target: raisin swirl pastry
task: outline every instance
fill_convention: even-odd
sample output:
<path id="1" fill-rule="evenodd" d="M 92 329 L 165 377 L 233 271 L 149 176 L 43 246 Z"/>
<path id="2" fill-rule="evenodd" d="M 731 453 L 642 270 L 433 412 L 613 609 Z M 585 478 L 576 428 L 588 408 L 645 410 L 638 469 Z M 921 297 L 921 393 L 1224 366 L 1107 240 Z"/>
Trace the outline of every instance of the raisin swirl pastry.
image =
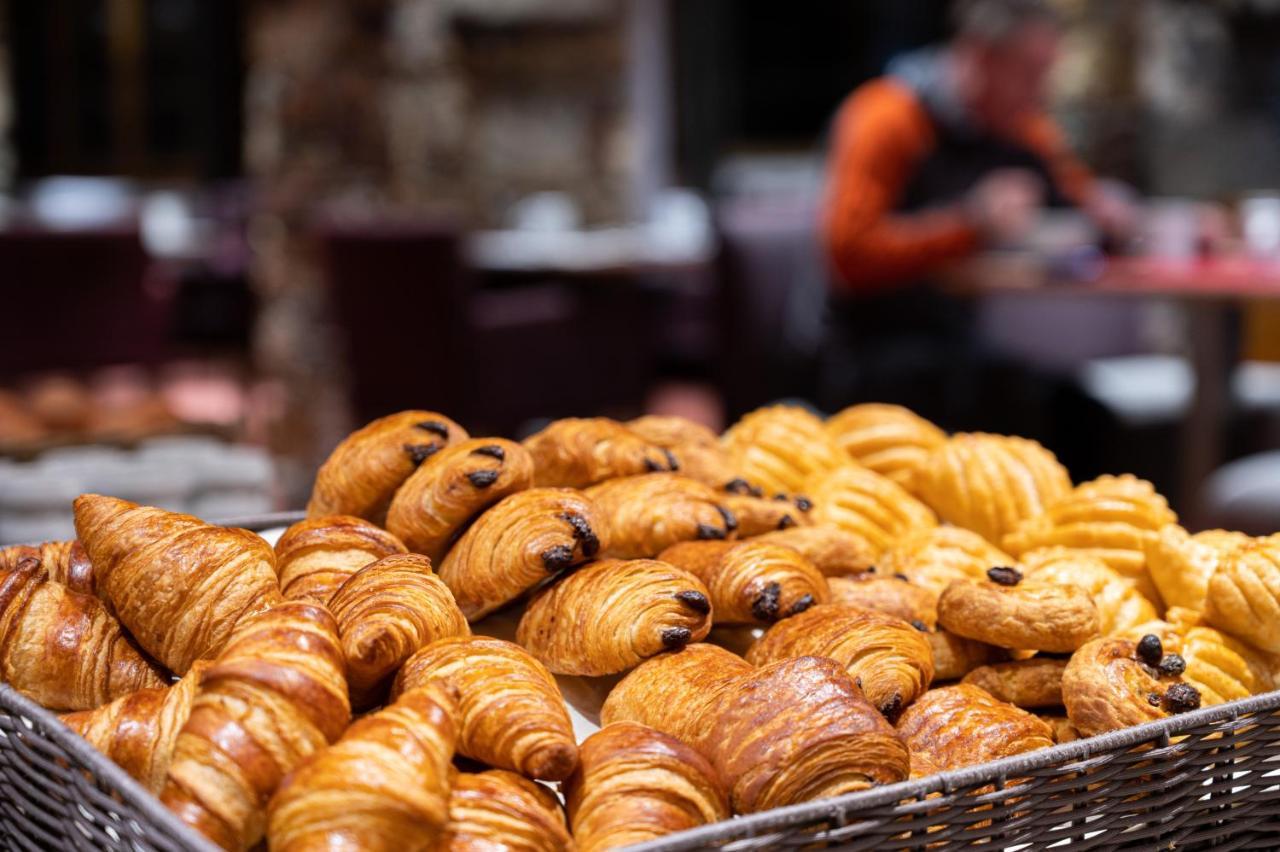
<path id="1" fill-rule="evenodd" d="M 932 423 L 901 406 L 876 403 L 866 403 L 849 407 L 828 418 L 825 424 L 826 430 L 855 462 L 888 478 L 909 489 L 915 472 L 931 451 L 946 441 L 946 433 Z"/>
<path id="2" fill-rule="evenodd" d="M 688 542 L 672 546 L 661 553 L 659 559 L 695 574 L 708 590 L 716 624 L 770 624 L 780 619 L 789 617 L 828 600 L 829 594 L 827 581 L 819 571 L 797 551 L 780 545 L 750 540 L 742 542 Z"/>
<path id="3" fill-rule="evenodd" d="M 1062 682 L 1064 704 L 1071 722 L 1081 735 L 1087 737 L 1156 720 L 1198 708 L 1201 700 L 1199 692 L 1180 677 L 1186 663 L 1176 654 L 1165 655 L 1160 638 L 1151 633 L 1138 641 L 1116 637 L 1098 639 L 1086 644 L 1073 655 L 1064 672 Z"/>
<path id="4" fill-rule="evenodd" d="M 554 421 L 541 431 L 524 440 L 523 445 L 531 453 L 535 466 L 535 484 L 540 487 L 583 488 L 610 479 L 647 473 L 679 470 L 679 463 L 674 453 L 648 442 L 618 422 L 607 418 L 566 418 Z"/>
<path id="5" fill-rule="evenodd" d="M 721 440 L 728 453 L 732 467 L 749 482 L 761 487 L 768 493 L 799 493 L 808 477 L 818 472 L 832 469 L 848 462 L 848 455 L 826 432 L 821 421 L 807 410 L 792 406 L 778 405 L 759 409 L 744 416 L 723 435 Z"/>
<path id="6" fill-rule="evenodd" d="M 647 475 L 613 479 L 590 488 L 584 492 L 607 522 L 609 541 L 603 555 L 621 559 L 650 558 L 677 542 L 696 540 L 724 540 L 738 528 L 736 518 L 725 506 L 721 496 L 709 486 L 681 474 L 655 473 Z"/>
<path id="7" fill-rule="evenodd" d="M 481 438 L 461 441 L 440 451 L 424 462 L 395 493 L 387 514 L 387 529 L 414 552 L 427 556 L 434 563 L 441 562 L 449 546 L 468 522 L 502 498 L 532 486 L 534 467 L 531 455 L 519 444 L 501 438 Z"/>
<path id="8" fill-rule="evenodd" d="M 1137 588 L 1134 583 L 1097 558 L 1072 549 L 1059 547 L 1033 551 L 1022 556 L 1027 577 L 1036 582 L 1058 585 L 1075 585 L 1085 590 L 1093 599 L 1098 610 L 1100 633 L 1105 636 L 1128 630 L 1157 618 L 1158 614 L 1155 606 Z"/>
<path id="9" fill-rule="evenodd" d="M 1209 581 L 1204 616 L 1207 623 L 1240 638 L 1269 653 L 1280 653 L 1280 534 L 1267 538 L 1257 539 L 1235 549 L 1222 558 Z"/>
<path id="10" fill-rule="evenodd" d="M 489 770 L 478 773 L 459 773 L 455 776 L 449 802 L 449 821 L 436 848 L 440 852 L 566 852 L 577 848 L 569 833 L 561 803 L 550 789 L 509 771 Z"/>
<path id="11" fill-rule="evenodd" d="M 747 661 L 757 666 L 804 655 L 830 658 L 840 663 L 860 686 L 867 699 L 891 720 L 927 689 L 934 675 L 931 647 L 922 632 L 905 621 L 879 612 L 831 604 L 816 607 L 772 627 L 747 653 Z"/>
<path id="12" fill-rule="evenodd" d="M 946 588 L 938 601 L 938 621 L 943 628 L 955 634 L 1005 648 L 1054 652 L 1071 652 L 1099 634 L 1099 621 L 1097 608 L 1092 599 L 1082 588 L 1071 585 L 1059 586 L 1033 582 L 1023 583 L 1021 572 L 1007 566 L 989 570 L 993 582 L 956 581 Z"/>
<path id="13" fill-rule="evenodd" d="M 38 560 L 51 581 L 59 583 L 78 593 L 97 595 L 92 565 L 85 550 L 78 540 L 44 542 L 37 546 L 16 545 L 0 548 L 0 571 L 16 570 L 20 561 L 31 559 Z"/>
<path id="14" fill-rule="evenodd" d="M 1250 537 L 1242 533 L 1223 530 L 1206 530 L 1192 536 L 1180 525 L 1170 524 L 1160 528 L 1153 540 L 1148 542 L 1147 564 L 1150 575 L 1164 602 L 1170 607 L 1186 608 L 1199 612 L 1204 610 L 1210 580 L 1222 559 L 1235 549 L 1251 541 Z"/>
<path id="15" fill-rule="evenodd" d="M 595 557 L 609 545 L 608 528 L 593 502 L 578 492 L 568 489 L 536 488 L 512 494 L 481 515 L 465 532 L 438 567 L 439 576 L 448 586 L 464 614 L 473 622 L 513 600 L 545 580 Z"/>
<path id="16" fill-rule="evenodd" d="M 1026 709 L 1057 707 L 1062 705 L 1062 678 L 1068 660 L 1038 656 L 1028 659 L 1011 661 L 978 667 L 966 674 L 961 682 L 982 688 L 996 699 Z"/>
<path id="17" fill-rule="evenodd" d="M 407 549 L 397 537 L 365 520 L 352 516 L 323 516 L 305 519 L 289 527 L 275 544 L 275 553 L 281 591 L 286 599 L 326 604 L 337 589 L 352 575 L 365 566 L 387 556 L 406 553 Z"/>
<path id="18" fill-rule="evenodd" d="M 1053 732 L 1049 725 L 1034 715 L 993 697 L 984 690 L 971 684 L 959 684 L 928 691 L 902 714 L 896 727 L 912 753 L 922 755 L 928 763 L 942 770 L 952 770 L 1053 746 Z"/>
<path id="19" fill-rule="evenodd" d="M 679 461 L 680 471 L 685 475 L 718 489 L 737 478 L 730 464 L 729 455 L 721 445 L 718 436 L 709 428 L 684 417 L 667 415 L 648 415 L 626 422 L 627 428 L 652 445 L 671 451 Z"/>
<path id="20" fill-rule="evenodd" d="M 844 577 L 868 571 L 875 566 L 877 553 L 870 543 L 863 537 L 829 525 L 814 525 L 793 527 L 757 536 L 753 540 L 791 547 L 803 555 L 826 577 Z"/>
<path id="21" fill-rule="evenodd" d="M 974 532 L 954 526 L 941 526 L 928 529 L 919 529 L 902 537 L 881 555 L 878 565 L 880 573 L 890 575 L 903 574 L 912 583 L 926 588 L 938 595 L 955 580 L 985 580 L 987 571 L 992 567 L 1014 565 L 1014 559 Z"/>
<path id="22" fill-rule="evenodd" d="M 307 508 L 307 516 L 346 515 L 359 517 L 383 526 L 387 510 L 396 491 L 427 458 L 445 447 L 470 437 L 463 428 L 442 414 L 429 411 L 409 410 L 379 418 L 351 434 L 340 443 L 321 466 Z"/>
<path id="23" fill-rule="evenodd" d="M 805 483 L 804 491 L 814 501 L 813 522 L 835 526 L 862 536 L 879 552 L 886 550 L 895 540 L 912 531 L 934 527 L 938 523 L 933 511 L 893 481 L 870 470 L 847 463 L 841 467 L 816 474 Z"/>
<path id="24" fill-rule="evenodd" d="M 702 640 L 710 631 L 712 606 L 705 586 L 692 574 L 664 562 L 640 559 L 632 560 L 604 560 L 589 564 L 534 596 L 519 623 L 516 640 L 557 675 L 601 676 L 622 672 L 659 653 Z"/>

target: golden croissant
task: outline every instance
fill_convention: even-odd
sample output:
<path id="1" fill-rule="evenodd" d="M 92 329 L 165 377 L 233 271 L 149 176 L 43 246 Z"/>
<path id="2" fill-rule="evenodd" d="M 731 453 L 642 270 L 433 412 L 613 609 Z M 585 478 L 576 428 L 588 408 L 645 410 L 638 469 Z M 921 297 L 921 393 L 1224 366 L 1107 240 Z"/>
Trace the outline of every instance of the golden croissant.
<path id="1" fill-rule="evenodd" d="M 414 552 L 426 556 L 437 565 L 465 525 L 487 508 L 507 496 L 533 486 L 534 459 L 520 444 L 500 438 L 477 438 L 462 441 L 445 448 L 428 459 L 396 491 L 387 514 L 387 529 Z"/>
<path id="2" fill-rule="evenodd" d="M 593 503 L 579 492 L 568 489 L 535 488 L 510 495 L 480 516 L 466 531 L 437 568 L 468 620 L 474 621 L 495 610 L 543 582 L 598 555 L 609 546 L 609 529 Z"/>
<path id="3" fill-rule="evenodd" d="M 866 571 L 876 565 L 877 552 L 865 538 L 833 526 L 825 525 L 797 526 L 757 536 L 755 540 L 789 547 L 799 552 L 827 577 L 842 577 Z"/>
<path id="4" fill-rule="evenodd" d="M 1191 536 L 1182 526 L 1170 524 L 1161 528 L 1148 543 L 1147 564 L 1150 576 L 1167 606 L 1185 608 L 1200 612 L 1204 610 L 1210 579 L 1223 557 L 1238 547 L 1251 542 L 1250 537 L 1242 533 L 1222 530 L 1206 530 Z"/>
<path id="5" fill-rule="evenodd" d="M 57 710 L 89 710 L 143 688 L 163 686 L 167 681 L 127 638 L 120 624 L 97 598 L 71 591 L 68 587 L 51 581 L 38 559 L 19 560 L 18 568 L 0 573 L 0 678 L 18 691 L 47 708 Z"/>
<path id="6" fill-rule="evenodd" d="M 353 516 L 323 516 L 305 519 L 289 527 L 275 544 L 275 551 L 281 591 L 286 599 L 326 604 L 338 588 L 352 575 L 365 566 L 387 556 L 407 552 L 405 545 L 395 536 L 367 521 Z"/>
<path id="7" fill-rule="evenodd" d="M 726 539 L 738 528 L 736 518 L 725 506 L 722 496 L 705 484 L 679 474 L 657 473 L 609 480 L 584 491 L 605 519 L 609 530 L 609 542 L 604 555 L 622 559 L 651 558 L 669 546 L 681 541 Z"/>
<path id="8" fill-rule="evenodd" d="M 799 493 L 809 476 L 848 463 L 848 455 L 826 432 L 821 421 L 807 410 L 793 406 L 777 405 L 756 410 L 744 416 L 722 436 L 722 443 L 728 452 L 731 466 L 748 481 L 763 488 L 767 493 Z"/>
<path id="9" fill-rule="evenodd" d="M 640 559 L 597 561 L 578 570 L 533 597 L 518 625 L 517 641 L 557 675 L 603 676 L 624 671 L 656 654 L 702 640 L 711 631 L 712 607 L 706 587 L 695 575 L 662 561 Z"/>
<path id="10" fill-rule="evenodd" d="M 907 533 L 936 526 L 937 518 L 929 508 L 892 480 L 865 468 L 848 463 L 841 467 L 815 474 L 804 484 L 805 495 L 814 501 L 812 518 L 815 523 L 832 525 L 864 537 L 879 553 L 885 551 L 893 542 Z"/>
<path id="11" fill-rule="evenodd" d="M 693 573 L 708 588 L 715 624 L 768 624 L 797 614 L 816 604 L 825 603 L 829 597 L 827 581 L 819 571 L 797 551 L 780 545 L 749 540 L 741 542 L 688 542 L 672 546 L 660 554 L 659 559 Z"/>
<path id="12" fill-rule="evenodd" d="M 1075 585 L 1085 590 L 1092 598 L 1098 610 L 1100 632 L 1103 636 L 1128 630 L 1159 617 L 1155 605 L 1140 592 L 1134 582 L 1128 579 L 1096 557 L 1073 549 L 1057 547 L 1026 553 L 1022 558 L 1027 577 L 1037 582 L 1055 585 Z"/>
<path id="13" fill-rule="evenodd" d="M 563 810 L 555 794 L 548 788 L 506 770 L 490 770 L 478 773 L 458 773 L 454 779 L 449 802 L 449 821 L 436 849 L 443 852 L 568 852 L 576 847 L 567 827 Z"/>
<path id="14" fill-rule="evenodd" d="M 923 631 L 936 625 L 937 594 L 923 587 L 912 584 L 903 575 L 888 577 L 868 572 L 856 577 L 829 577 L 828 583 L 832 603 L 844 606 L 878 611 L 902 620 Z"/>
<path id="15" fill-rule="evenodd" d="M 583 741 L 579 768 L 564 787 L 574 837 L 580 852 L 597 852 L 649 841 L 677 832 L 726 819 L 730 816 L 726 792 L 714 768 L 699 752 L 674 737 L 637 723 L 621 722 L 604 727 Z"/>
<path id="16" fill-rule="evenodd" d="M 50 580 L 61 584 L 78 593 L 96 595 L 92 565 L 84 549 L 78 540 L 44 542 L 37 546 L 14 545 L 0 549 L 0 571 L 14 571 L 23 560 L 36 559 L 45 570 Z"/>
<path id="17" fill-rule="evenodd" d="M 897 727 L 912 754 L 921 754 L 928 762 L 942 770 L 952 770 L 1053 746 L 1053 732 L 1047 723 L 1022 709 L 996 699 L 984 690 L 971 684 L 957 684 L 928 691 L 902 714 Z"/>
<path id="18" fill-rule="evenodd" d="M 470 628 L 447 587 L 432 571 L 428 558 L 413 554 L 400 554 L 384 558 L 363 568 L 346 581 L 333 596 L 328 607 L 336 620 L 347 666 L 347 677 L 353 708 L 362 709 L 376 705 L 389 689 L 391 680 L 402 664 L 420 648 L 439 638 L 470 635 Z"/>
<path id="19" fill-rule="evenodd" d="M 1011 661 L 982 666 L 974 669 L 965 675 L 962 682 L 979 687 L 998 700 L 1026 709 L 1058 707 L 1062 705 L 1062 677 L 1067 664 L 1066 659 L 1037 656 L 1029 659 Z"/>
<path id="20" fill-rule="evenodd" d="M 709 428 L 683 417 L 664 415 L 648 415 L 626 422 L 626 427 L 641 438 L 654 446 L 671 451 L 678 460 L 680 473 L 718 489 L 737 478 L 730 464 L 729 455 L 721 445 L 718 436 Z"/>
<path id="21" fill-rule="evenodd" d="M 904 486 L 910 488 L 914 473 L 930 452 L 946 440 L 946 434 L 938 427 L 906 408 L 891 404 L 867 403 L 848 407 L 827 419 L 825 429 L 855 462 Z"/>
<path id="22" fill-rule="evenodd" d="M 679 470 L 679 463 L 674 453 L 647 441 L 618 422 L 607 418 L 568 418 L 554 421 L 541 431 L 525 439 L 523 445 L 532 455 L 535 466 L 535 484 L 540 487 L 558 487 L 583 488 L 610 479 L 654 472 Z"/>
<path id="23" fill-rule="evenodd" d="M 1104 638 L 1091 641 L 1072 655 L 1062 677 L 1063 700 L 1071 723 L 1083 736 L 1087 737 L 1159 719 L 1198 708 L 1201 702 L 1199 692 L 1180 678 L 1186 664 L 1177 654 L 1166 654 L 1162 643 L 1156 635 L 1150 634 L 1137 641 L 1119 637 Z"/>
<path id="24" fill-rule="evenodd" d="M 911 582 L 939 594 L 955 580 L 985 581 L 989 568 L 1014 565 L 1015 560 L 976 533 L 955 526 L 942 526 L 929 529 L 919 529 L 902 537 L 882 554 L 878 563 L 879 573 L 883 575 L 903 574 Z"/>
<path id="25" fill-rule="evenodd" d="M 467 432 L 455 422 L 437 412 L 412 410 L 395 413 L 375 420 L 346 437 L 333 451 L 319 469 L 307 508 L 308 517 L 331 515 L 352 515 L 383 526 L 389 505 L 396 491 L 425 460 L 443 448 L 468 438 Z"/>
<path id="26" fill-rule="evenodd" d="M 549 780 L 563 780 L 575 769 L 578 757 L 576 742 L 560 690 L 549 671 L 518 645 L 489 637 L 471 636 L 440 639 L 416 652 L 401 668 L 392 690 L 393 697 L 437 678 L 450 685 L 459 695 L 460 729 L 457 748 L 460 753 L 494 767 L 514 770 L 528 777 Z"/>
<path id="27" fill-rule="evenodd" d="M 78 534 L 93 565 L 97 591 L 142 648 L 174 672 L 184 674 L 195 660 L 217 656 L 242 618 L 265 610 L 281 600 L 272 548 L 257 535 L 248 531 L 210 525 L 195 517 L 142 506 L 115 498 L 85 493 L 75 500 L 75 522 Z"/>
<path id="28" fill-rule="evenodd" d="M 1082 588 L 1072 585 L 1057 586 L 1032 581 L 1022 582 L 1022 574 L 1014 568 L 1003 567 L 991 569 L 992 582 L 957 581 L 948 586 L 938 600 L 938 621 L 943 628 L 953 633 L 1000 647 L 1063 653 L 1073 651 L 1100 633 L 1098 611 L 1091 597 Z"/>
<path id="29" fill-rule="evenodd" d="M 301 602 L 285 602 L 242 622 L 221 654 L 204 673 L 187 721 L 179 734 L 160 801 L 185 824 L 227 850 L 248 850 L 262 838 L 266 827 L 266 804 L 286 775 L 343 733 L 350 719 L 341 648 L 332 617 L 321 607 Z"/>
<path id="30" fill-rule="evenodd" d="M 1204 612 L 1205 621 L 1210 625 L 1236 636 L 1269 653 L 1280 653 L 1280 534 L 1266 538 L 1258 539 L 1234 549 L 1222 558 L 1209 581 Z"/>

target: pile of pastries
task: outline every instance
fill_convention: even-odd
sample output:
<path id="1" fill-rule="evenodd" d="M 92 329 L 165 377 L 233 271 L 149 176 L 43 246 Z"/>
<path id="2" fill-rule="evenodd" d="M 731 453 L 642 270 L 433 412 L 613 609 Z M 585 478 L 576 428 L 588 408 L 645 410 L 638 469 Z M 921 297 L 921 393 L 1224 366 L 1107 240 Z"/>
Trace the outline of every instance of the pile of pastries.
<path id="1" fill-rule="evenodd" d="M 1113 475 L 1075 486 L 1050 451 L 1025 438 L 946 433 L 901 407 L 859 404 L 824 421 L 799 407 L 774 406 L 750 413 L 721 436 L 679 417 L 560 419 L 522 442 L 472 436 L 442 413 L 409 410 L 376 420 L 343 440 L 319 470 L 306 517 L 270 545 L 256 534 L 98 494 L 75 500 L 76 540 L 0 550 L 0 674 L 120 765 L 185 823 L 225 849 L 423 849 L 606 850 L 728 818 L 976 764 L 1274 689 L 1280 676 L 1280 540 L 1220 531 L 1189 534 L 1149 482 Z M 597 732 L 578 743 L 560 687 L 566 677 L 587 678 L 604 693 Z M 517 620 L 513 642 L 485 634 L 492 614 Z"/>

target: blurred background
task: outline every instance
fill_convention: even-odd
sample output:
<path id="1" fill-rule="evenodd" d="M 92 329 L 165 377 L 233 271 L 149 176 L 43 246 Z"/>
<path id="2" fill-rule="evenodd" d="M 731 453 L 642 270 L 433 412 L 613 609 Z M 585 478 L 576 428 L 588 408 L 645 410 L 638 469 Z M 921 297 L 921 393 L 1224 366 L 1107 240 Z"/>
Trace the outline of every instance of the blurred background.
<path id="1" fill-rule="evenodd" d="M 947 428 L 1017 432 L 1045 441 L 1080 478 L 1128 470 L 1154 481 L 1189 522 L 1268 533 L 1280 523 L 1280 220 L 1280 0 L 1070 0 L 980 3 L 959 10 L 942 0 L 189 0 L 0 0 L 0 542 L 62 537 L 70 498 L 92 489 L 213 517 L 303 506 L 316 466 L 351 427 L 408 406 L 444 411 L 478 434 L 523 435 L 554 416 L 678 412 L 719 429 L 753 407 L 789 398 L 828 412 L 869 399 L 906 403 Z"/>

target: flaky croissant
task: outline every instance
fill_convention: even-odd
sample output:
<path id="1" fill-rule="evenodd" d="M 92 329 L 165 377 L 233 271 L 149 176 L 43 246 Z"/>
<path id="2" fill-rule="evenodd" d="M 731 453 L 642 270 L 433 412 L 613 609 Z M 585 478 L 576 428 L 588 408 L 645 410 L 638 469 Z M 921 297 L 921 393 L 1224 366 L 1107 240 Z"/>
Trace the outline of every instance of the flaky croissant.
<path id="1" fill-rule="evenodd" d="M 67 587 L 51 581 L 38 559 L 24 559 L 15 570 L 0 572 L 0 680 L 47 708 L 57 710 L 90 710 L 139 689 L 163 686 L 167 681 L 127 638 L 120 624 L 97 598 L 72 591 Z"/>
<path id="2" fill-rule="evenodd" d="M 1186 665 L 1183 679 L 1198 690 L 1205 705 L 1213 705 L 1248 697 L 1275 689 L 1280 685 L 1280 656 L 1263 652 L 1240 640 L 1207 626 L 1194 625 L 1186 628 L 1182 635 L 1178 650 Z"/>
<path id="3" fill-rule="evenodd" d="M 489 637 L 471 636 L 439 639 L 412 655 L 397 675 L 392 692 L 393 697 L 438 678 L 448 684 L 459 694 L 460 730 L 457 749 L 461 754 L 495 767 L 514 770 L 529 777 L 547 780 L 564 780 L 577 765 L 578 751 L 564 702 L 555 680 L 547 669 L 518 645 Z"/>
<path id="4" fill-rule="evenodd" d="M 507 496 L 533 486 L 533 457 L 520 444 L 500 438 L 475 438 L 456 443 L 433 455 L 415 470 L 394 494 L 387 515 L 387 529 L 414 552 L 424 555 L 437 565 L 465 525 L 487 508 Z"/>
<path id="5" fill-rule="evenodd" d="M 721 445 L 718 436 L 709 428 L 683 417 L 666 415 L 648 415 L 629 421 L 625 424 L 631 431 L 652 445 L 671 451 L 678 459 L 680 471 L 685 475 L 718 489 L 723 487 L 737 477 L 731 466 L 728 454 Z"/>
<path id="6" fill-rule="evenodd" d="M 916 469 L 931 451 L 946 440 L 946 434 L 932 423 L 901 406 L 877 403 L 866 403 L 848 407 L 829 418 L 825 423 L 826 430 L 854 461 L 867 468 L 888 477 L 904 487 L 910 487 Z"/>
<path id="7" fill-rule="evenodd" d="M 832 603 L 850 607 L 873 610 L 887 614 L 911 624 L 920 631 L 936 626 L 937 616 L 936 611 L 937 595 L 926 588 L 912 584 L 902 575 L 890 577 L 867 573 L 853 578 L 843 577 L 829 577 L 828 582 Z"/>
<path id="8" fill-rule="evenodd" d="M 679 463 L 674 453 L 648 442 L 618 422 L 607 418 L 567 418 L 554 421 L 541 431 L 524 440 L 523 445 L 532 455 L 535 466 L 535 484 L 540 487 L 583 488 L 610 479 L 679 469 Z"/>
<path id="9" fill-rule="evenodd" d="M 959 684 L 928 691 L 902 714 L 897 727 L 911 752 L 922 755 L 932 764 L 943 770 L 952 770 L 1053 746 L 1053 733 L 1048 724 L 1030 713 L 993 697 L 984 690 L 971 684 Z"/>
<path id="10" fill-rule="evenodd" d="M 978 667 L 966 674 L 962 682 L 980 687 L 998 700 L 1026 709 L 1057 707 L 1062 705 L 1062 677 L 1067 664 L 1066 659 L 1037 656 L 1029 659 L 1004 662 Z"/>
<path id="11" fill-rule="evenodd" d="M 474 621 L 495 610 L 548 579 L 596 556 L 609 546 L 609 530 L 593 502 L 575 490 L 538 488 L 512 494 L 481 515 L 453 546 L 437 570 L 469 620 Z"/>
<path id="12" fill-rule="evenodd" d="M 455 776 L 449 802 L 449 821 L 436 849 L 440 852 L 565 852 L 577 848 L 569 833 L 561 803 L 552 791 L 517 774 L 503 770 L 490 770 L 478 773 L 459 773 Z"/>
<path id="13" fill-rule="evenodd" d="M 804 494 L 814 501 L 812 520 L 816 523 L 835 526 L 862 536 L 879 552 L 886 550 L 895 540 L 912 531 L 931 528 L 937 525 L 937 518 L 929 508 L 892 480 L 854 464 L 847 463 L 841 467 L 815 474 L 804 485 Z"/>
<path id="14" fill-rule="evenodd" d="M 655 473 L 646 475 L 612 479 L 584 491 L 605 519 L 609 532 L 609 542 L 602 554 L 620 559 L 651 558 L 676 542 L 698 540 L 724 540 L 737 529 L 737 519 L 726 507 L 721 495 L 705 484 L 680 474 Z"/>
<path id="15" fill-rule="evenodd" d="M 447 586 L 433 574 L 428 558 L 414 554 L 400 554 L 386 557 L 363 568 L 347 580 L 331 598 L 328 608 L 336 620 L 347 667 L 347 678 L 353 707 L 360 709 L 371 707 L 384 697 L 397 670 L 415 652 L 436 639 L 470 635 L 470 628 Z"/>
<path id="16" fill-rule="evenodd" d="M 848 462 L 848 455 L 826 432 L 821 421 L 807 410 L 793 406 L 777 405 L 758 409 L 744 416 L 723 435 L 721 440 L 729 455 L 731 466 L 748 481 L 763 488 L 768 493 L 800 493 L 805 482 L 812 474 L 832 469 Z"/>
<path id="17" fill-rule="evenodd" d="M 1039 514 L 1069 491 L 1071 486 L 1068 474 L 1053 454 L 1036 442 L 1027 439 L 978 433 L 960 433 L 933 450 L 916 472 L 913 490 L 946 521 L 976 532 L 997 545 L 1024 520 Z"/>
<path id="18" fill-rule="evenodd" d="M 1161 528 L 1148 543 L 1147 564 L 1150 576 L 1167 606 L 1186 608 L 1199 612 L 1204 610 L 1210 579 L 1224 555 L 1251 541 L 1250 537 L 1242 533 L 1223 530 L 1206 530 L 1191 536 L 1182 526 L 1170 524 Z"/>
<path id="19" fill-rule="evenodd" d="M 95 595 L 96 591 L 92 566 L 84 549 L 78 540 L 47 541 L 37 546 L 14 545 L 0 549 L 0 571 L 14 570 L 23 560 L 36 559 L 46 571 L 49 579 L 66 586 L 73 591 L 84 594 Z"/>
<path id="20" fill-rule="evenodd" d="M 574 836 L 580 852 L 599 852 L 643 842 L 730 817 L 726 793 L 716 771 L 700 753 L 676 738 L 637 723 L 621 722 L 604 727 L 582 742 L 580 767 L 565 785 L 565 794 Z"/>
<path id="21" fill-rule="evenodd" d="M 747 653 L 748 662 L 757 665 L 808 655 L 830 658 L 840 663 L 860 686 L 867 699 L 891 720 L 928 688 L 934 673 L 931 646 L 921 631 L 903 620 L 878 612 L 833 604 L 816 607 L 772 627 Z"/>
<path id="22" fill-rule="evenodd" d="M 755 537 L 757 541 L 787 546 L 801 553 L 826 577 L 841 577 L 864 572 L 875 566 L 877 553 L 865 538 L 829 525 L 795 526 Z"/>
<path id="23" fill-rule="evenodd" d="M 1233 550 L 1222 558 L 1209 581 L 1204 614 L 1207 623 L 1240 638 L 1269 653 L 1280 653 L 1280 534 L 1267 538 L 1257 539 Z"/>
<path id="24" fill-rule="evenodd" d="M 307 509 L 308 518 L 329 515 L 352 515 L 383 526 L 389 505 L 396 491 L 427 458 L 445 447 L 468 438 L 467 432 L 455 422 L 436 412 L 411 410 L 396 413 L 375 420 L 346 437 L 333 451 L 319 469 Z"/>
<path id="25" fill-rule="evenodd" d="M 882 554 L 878 563 L 879 573 L 888 575 L 903 574 L 911 582 L 939 594 L 955 580 L 984 580 L 991 567 L 1014 565 L 1014 559 L 974 532 L 954 526 L 941 526 L 930 529 L 921 529 L 903 536 Z"/>
<path id="26" fill-rule="evenodd" d="M 275 544 L 275 552 L 281 592 L 286 599 L 327 604 L 333 593 L 353 574 L 365 566 L 387 556 L 407 552 L 405 545 L 395 536 L 367 521 L 353 516 L 321 516 L 303 520 L 289 527 Z"/>
<path id="27" fill-rule="evenodd" d="M 1063 701 L 1073 726 L 1086 737 L 1165 718 L 1172 714 L 1192 710 L 1201 706 L 1198 690 L 1181 680 L 1180 674 L 1185 664 L 1177 655 L 1165 655 L 1162 644 L 1154 634 L 1137 641 L 1115 637 L 1092 640 L 1073 654 L 1062 677 Z"/>
<path id="28" fill-rule="evenodd" d="M 185 824 L 227 850 L 247 850 L 261 839 L 266 827 L 266 803 L 287 774 L 343 733 L 350 719 L 341 649 L 332 617 L 321 607 L 301 602 L 285 602 L 241 622 L 222 653 L 204 673 L 189 716 L 178 737 L 160 801 Z"/>
<path id="29" fill-rule="evenodd" d="M 262 538 L 248 531 L 210 525 L 192 516 L 142 506 L 115 498 L 86 493 L 74 501 L 76 530 L 93 565 L 98 592 L 141 647 L 175 673 L 184 674 L 195 660 L 218 655 L 242 618 L 265 610 L 281 600 L 273 551 Z"/>
<path id="30" fill-rule="evenodd" d="M 1154 604 L 1139 592 L 1134 582 L 1121 576 L 1117 571 L 1095 557 L 1072 549 L 1059 547 L 1033 551 L 1022 556 L 1027 577 L 1037 582 L 1055 585 L 1075 585 L 1085 590 L 1093 599 L 1098 611 L 1100 633 L 1105 636 L 1124 631 L 1157 618 L 1158 613 Z"/>
<path id="31" fill-rule="evenodd" d="M 952 633 L 1004 648 L 1060 652 L 1071 652 L 1099 634 L 1099 619 L 1096 605 L 1084 590 L 1074 585 L 1050 585 L 1033 581 L 1021 582 L 1021 573 L 1011 568 L 992 568 L 993 579 L 1009 576 L 1011 580 L 995 582 L 956 581 L 945 589 L 938 601 L 938 623 Z"/>
<path id="32" fill-rule="evenodd" d="M 321 751 L 286 778 L 270 802 L 267 838 L 271 849 L 286 852 L 327 849 L 357 849 L 384 852 L 435 849 L 434 843 L 449 821 L 451 759 L 456 738 L 456 701 L 447 688 L 435 683 L 404 693 L 392 705 L 355 721 L 335 744 Z"/>
<path id="33" fill-rule="evenodd" d="M 816 604 L 825 603 L 829 597 L 828 585 L 822 574 L 797 551 L 780 545 L 751 540 L 740 542 L 688 542 L 672 546 L 660 554 L 659 559 L 693 573 L 707 587 L 716 624 L 768 624 L 797 614 Z"/>

